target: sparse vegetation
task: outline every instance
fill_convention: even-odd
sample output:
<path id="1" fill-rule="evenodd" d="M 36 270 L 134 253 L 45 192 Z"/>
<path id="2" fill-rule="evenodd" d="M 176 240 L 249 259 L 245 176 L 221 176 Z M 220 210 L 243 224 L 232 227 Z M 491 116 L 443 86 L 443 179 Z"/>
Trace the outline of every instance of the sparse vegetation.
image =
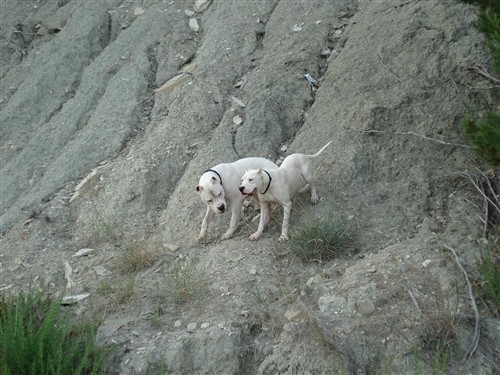
<path id="1" fill-rule="evenodd" d="M 0 373 L 5 375 L 14 374 L 52 375 L 79 374 L 99 374 L 102 367 L 107 350 L 95 346 L 95 326 L 91 324 L 71 324 L 69 316 L 60 308 L 60 301 L 49 296 L 38 292 L 31 292 L 27 294 L 20 293 L 16 296 L 0 294 Z"/>
<path id="2" fill-rule="evenodd" d="M 199 271 L 190 263 L 183 264 L 177 263 L 169 267 L 166 283 L 166 287 L 158 292 L 155 300 L 159 301 L 161 305 L 156 308 L 154 319 L 158 320 L 161 315 L 171 306 L 175 309 L 192 304 L 196 306 L 201 303 L 206 285 L 206 278 L 204 273 Z"/>
<path id="3" fill-rule="evenodd" d="M 352 222 L 344 217 L 331 213 L 322 218 L 314 220 L 310 219 L 304 220 L 293 232 L 290 241 L 292 251 L 296 256 L 305 261 L 328 261 L 343 253 L 346 253 L 356 234 L 356 230 Z"/>
<path id="4" fill-rule="evenodd" d="M 478 267 L 482 279 L 481 290 L 482 297 L 487 301 L 490 301 L 497 314 L 500 312 L 500 234 L 491 234 L 488 245 L 485 250 L 482 260 Z"/>
<path id="5" fill-rule="evenodd" d="M 160 258 L 160 253 L 149 249 L 145 245 L 146 241 L 140 239 L 134 238 L 130 240 L 124 241 L 121 247 L 122 253 L 120 260 L 120 267 L 124 273 L 128 273 L 132 272 L 133 273 L 138 272 L 151 266 Z"/>
<path id="6" fill-rule="evenodd" d="M 462 128 L 465 136 L 476 152 L 480 156 L 487 162 L 492 165 L 496 166 L 500 165 L 500 115 L 495 103 L 491 103 L 488 112 L 484 114 L 482 118 L 474 119 L 470 116 L 466 116 L 462 121 Z M 478 20 L 475 26 L 486 35 L 486 44 L 492 55 L 492 66 L 496 73 L 500 76 L 500 2 L 491 0 L 466 0 L 467 2 L 479 5 L 480 9 Z M 500 80 L 483 73 L 484 75 L 497 82 Z"/>

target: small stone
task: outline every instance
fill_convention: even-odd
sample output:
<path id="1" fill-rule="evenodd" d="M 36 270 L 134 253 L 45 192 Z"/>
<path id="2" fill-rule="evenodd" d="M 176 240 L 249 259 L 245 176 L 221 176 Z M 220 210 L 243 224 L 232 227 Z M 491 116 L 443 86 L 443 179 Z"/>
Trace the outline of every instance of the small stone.
<path id="1" fill-rule="evenodd" d="M 342 32 L 343 31 L 339 29 L 335 31 L 336 36 L 337 35 L 340 35 Z"/>
<path id="2" fill-rule="evenodd" d="M 233 117 L 233 122 L 235 125 L 239 125 L 243 122 L 242 118 L 238 115 Z"/>
<path id="3" fill-rule="evenodd" d="M 167 249 L 172 252 L 175 252 L 179 250 L 180 248 L 180 246 L 175 244 L 169 243 L 164 243 L 163 246 Z"/>
<path id="4" fill-rule="evenodd" d="M 174 323 L 174 327 L 176 328 L 180 328 L 182 326 L 182 322 L 180 320 L 176 320 Z"/>
<path id="5" fill-rule="evenodd" d="M 300 311 L 298 310 L 287 310 L 284 315 L 285 319 L 290 320 L 292 320 L 300 314 Z"/>
<path id="6" fill-rule="evenodd" d="M 135 7 L 134 14 L 136 16 L 138 16 L 143 14 L 144 12 L 143 8 L 139 7 L 137 7 L 136 9 Z"/>
<path id="7" fill-rule="evenodd" d="M 96 266 L 93 268 L 97 275 L 100 276 L 108 276 L 112 274 L 111 271 L 107 270 L 106 268 L 101 265 L 97 266 Z"/>
<path id="8" fill-rule="evenodd" d="M 370 299 L 365 299 L 367 300 L 360 301 L 356 303 L 357 308 L 360 313 L 365 316 L 370 316 L 375 310 L 375 306 L 372 300 Z"/>
<path id="9" fill-rule="evenodd" d="M 325 48 L 325 49 L 321 51 L 320 55 L 323 57 L 327 57 L 331 55 L 331 51 L 332 52 L 330 48 Z"/>
<path id="10" fill-rule="evenodd" d="M 90 249 L 86 248 L 88 249 L 84 249 L 78 250 L 75 254 L 71 255 L 75 258 L 83 257 L 91 254 L 95 251 L 94 249 Z"/>
<path id="11" fill-rule="evenodd" d="M 231 96 L 231 99 L 234 103 L 243 108 L 247 107 L 246 106 L 244 102 L 238 98 L 233 96 L 232 98 Z"/>
<path id="12" fill-rule="evenodd" d="M 256 275 L 257 273 L 257 269 L 254 267 L 252 267 L 249 271 L 250 274 L 252 275 Z"/>
<path id="13" fill-rule="evenodd" d="M 130 332 L 133 333 L 131 334 L 137 337 L 140 335 L 139 332 L 138 332 L 134 330 Z"/>
<path id="14" fill-rule="evenodd" d="M 225 328 L 223 323 L 219 323 L 218 326 L 219 329 L 223 330 Z"/>
<path id="15" fill-rule="evenodd" d="M 302 31 L 302 25 L 297 25 L 297 24 L 293 26 L 292 29 L 293 32 L 298 32 Z"/>
<path id="16" fill-rule="evenodd" d="M 187 326 L 187 330 L 188 332 L 192 332 L 197 328 L 197 324 L 195 323 L 189 323 Z"/>
<path id="17" fill-rule="evenodd" d="M 240 312 L 240 315 L 246 317 L 248 317 L 250 313 L 250 311 L 248 310 L 244 310 Z"/>
<path id="18" fill-rule="evenodd" d="M 422 266 L 425 267 L 426 267 L 433 261 L 429 259 L 426 259 L 423 263 L 422 261 Z"/>
<path id="19" fill-rule="evenodd" d="M 199 12 L 199 13 L 202 12 L 208 8 L 210 4 L 210 0 L 196 0 L 193 7 L 194 11 Z"/>
<path id="20" fill-rule="evenodd" d="M 211 324 L 204 322 L 206 323 L 202 323 L 200 327 L 202 329 L 207 329 L 210 325 Z"/>
<path id="21" fill-rule="evenodd" d="M 287 145 L 283 145 L 280 149 L 281 152 L 286 152 L 288 147 Z"/>
<path id="22" fill-rule="evenodd" d="M 185 15 L 190 17 L 194 16 L 195 12 L 191 10 L 186 10 L 188 9 L 184 10 Z"/>
<path id="23" fill-rule="evenodd" d="M 199 26 L 198 22 L 196 18 L 191 18 L 189 21 L 189 25 L 190 29 L 194 31 L 194 32 L 198 32 L 199 30 Z"/>

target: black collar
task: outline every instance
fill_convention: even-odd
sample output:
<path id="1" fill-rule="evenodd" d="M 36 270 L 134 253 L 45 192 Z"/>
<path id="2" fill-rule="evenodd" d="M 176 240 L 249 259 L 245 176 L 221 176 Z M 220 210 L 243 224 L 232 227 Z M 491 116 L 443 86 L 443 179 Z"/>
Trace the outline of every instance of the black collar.
<path id="1" fill-rule="evenodd" d="M 267 186 L 264 192 L 259 194 L 265 194 L 268 190 L 270 186 L 272 179 L 271 175 L 265 170 L 262 171 L 264 172 L 268 175 L 269 179 L 268 185 Z"/>
<path id="2" fill-rule="evenodd" d="M 209 169 L 204 172 L 203 173 L 203 174 L 208 172 L 212 172 L 216 174 L 219 177 L 221 186 L 222 184 L 222 179 L 219 173 L 213 169 Z"/>

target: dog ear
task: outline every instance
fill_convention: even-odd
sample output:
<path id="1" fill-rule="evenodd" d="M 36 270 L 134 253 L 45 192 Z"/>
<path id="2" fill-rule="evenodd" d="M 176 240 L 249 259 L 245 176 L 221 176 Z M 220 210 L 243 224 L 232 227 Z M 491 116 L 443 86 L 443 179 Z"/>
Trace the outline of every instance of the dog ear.
<path id="1" fill-rule="evenodd" d="M 262 174 L 262 168 L 259 167 L 257 170 L 257 174 Z"/>
<path id="2" fill-rule="evenodd" d="M 217 182 L 217 179 L 213 176 L 212 175 L 211 182 L 213 185 Z"/>

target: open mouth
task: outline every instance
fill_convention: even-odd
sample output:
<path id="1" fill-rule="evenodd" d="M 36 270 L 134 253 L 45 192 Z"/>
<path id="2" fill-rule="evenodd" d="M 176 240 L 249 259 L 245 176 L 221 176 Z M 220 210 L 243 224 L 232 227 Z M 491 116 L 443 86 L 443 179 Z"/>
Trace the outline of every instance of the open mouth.
<path id="1" fill-rule="evenodd" d="M 256 187 L 252 192 L 248 193 L 242 192 L 242 194 L 244 197 L 245 198 L 250 197 L 248 196 L 252 196 L 256 194 Z"/>

